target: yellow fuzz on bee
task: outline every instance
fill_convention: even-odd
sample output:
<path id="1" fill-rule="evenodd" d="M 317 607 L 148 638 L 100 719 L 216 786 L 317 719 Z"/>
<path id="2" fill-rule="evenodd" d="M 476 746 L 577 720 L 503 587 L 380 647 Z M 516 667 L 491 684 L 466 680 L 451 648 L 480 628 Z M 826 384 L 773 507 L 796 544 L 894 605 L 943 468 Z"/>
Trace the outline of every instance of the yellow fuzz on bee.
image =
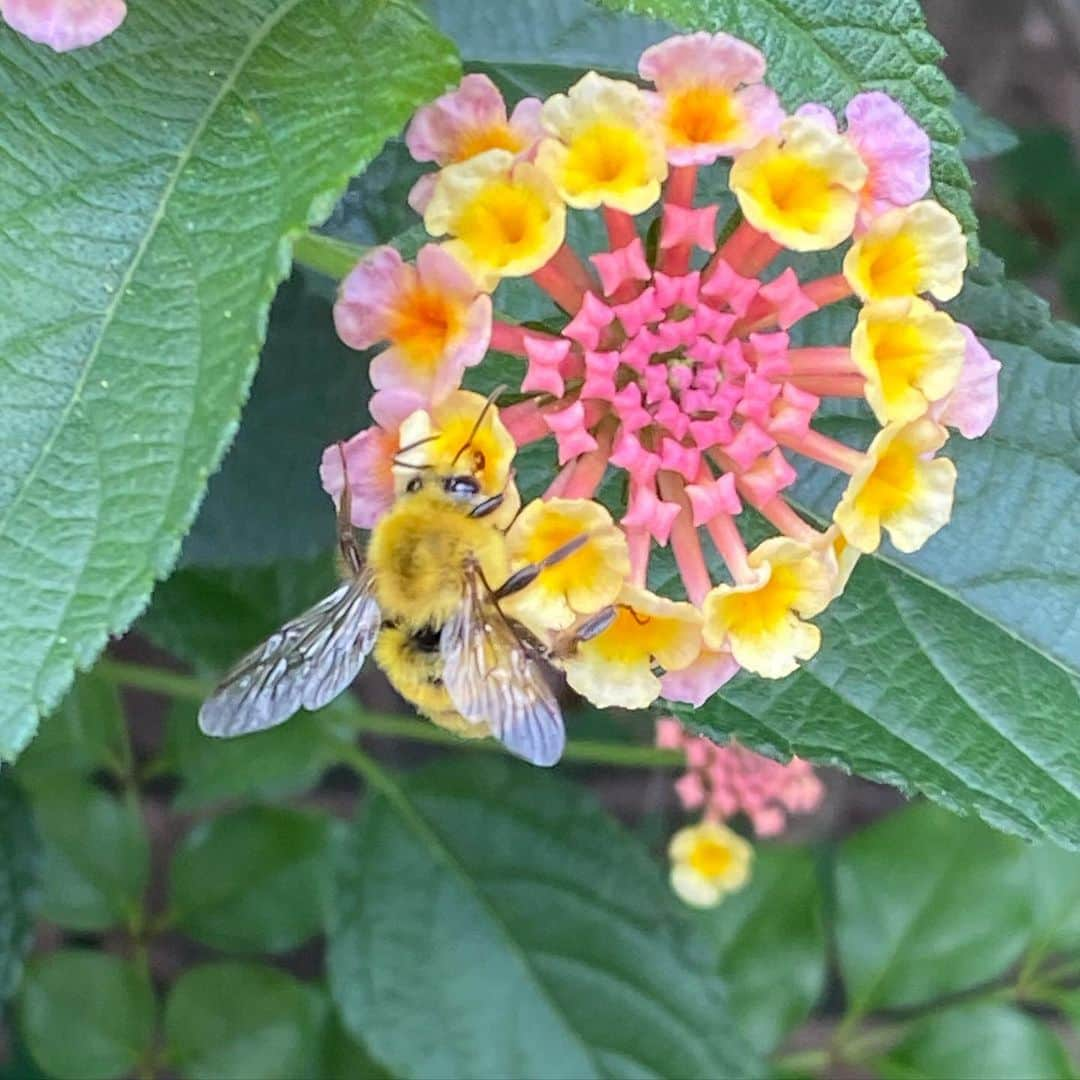
<path id="1" fill-rule="evenodd" d="M 641 91 L 634 84 L 589 72 L 564 94 L 552 95 L 541 109 L 541 123 L 550 136 L 539 145 L 537 164 L 552 180 L 561 197 L 572 207 L 590 209 L 603 205 L 637 215 L 657 202 L 667 169 L 663 135 L 656 118 Z"/>
<path id="2" fill-rule="evenodd" d="M 766 678 L 782 678 L 796 669 L 800 661 L 814 656 L 820 645 L 820 630 L 804 620 L 820 613 L 833 598 L 837 568 L 832 553 L 783 536 L 764 541 L 747 558 L 754 577 L 743 584 L 714 586 L 703 602 L 705 644 L 716 651 L 726 646 L 741 666 Z"/>
<path id="3" fill-rule="evenodd" d="M 967 260 L 966 242 L 957 219 L 936 202 L 926 200 L 890 210 L 874 219 L 869 228 L 852 246 L 844 259 L 843 272 L 855 293 L 865 301 L 870 301 L 929 293 L 943 301 L 951 299 L 960 292 Z"/>
<path id="4" fill-rule="evenodd" d="M 849 237 L 854 227 L 860 193 L 867 176 L 867 168 L 850 141 L 809 118 L 794 116 L 783 122 L 777 135 L 767 137 L 739 155 L 731 169 L 730 186 L 748 223 L 795 252 L 831 249 Z"/>
<path id="5" fill-rule="evenodd" d="M 898 550 L 905 552 L 914 552 L 950 519 L 957 471 L 950 460 L 930 456 L 945 444 L 948 431 L 925 416 L 907 424 L 890 424 L 879 433 L 868 448 L 864 463 L 852 476 L 834 514 L 834 519 L 848 542 L 863 552 L 873 552 L 879 547 L 883 527 Z"/>
<path id="6" fill-rule="evenodd" d="M 630 559 L 625 537 L 604 507 L 590 500 L 554 498 L 546 501 L 536 500 L 530 503 L 517 518 L 506 536 L 513 570 L 539 562 L 566 544 L 580 537 L 588 538 L 578 550 L 545 569 L 527 588 L 506 598 L 502 603 L 503 609 L 536 632 L 568 629 L 580 616 L 594 614 L 615 601 L 630 570 Z"/>
<path id="7" fill-rule="evenodd" d="M 400 629 L 391 626 L 381 630 L 374 648 L 374 658 L 396 690 L 420 712 L 437 725 L 464 739 L 482 738 L 491 734 L 488 723 L 470 723 L 456 710 L 442 682 L 442 659 L 438 652 L 430 652 L 417 649 L 407 634 Z"/>
<path id="8" fill-rule="evenodd" d="M 692 604 L 669 600 L 637 587 L 624 585 L 617 598 L 615 620 L 602 634 L 578 645 L 575 653 L 563 662 L 569 684 L 598 707 L 646 708 L 660 695 L 661 683 L 653 670 L 654 662 L 670 672 L 688 667 L 699 655 L 701 643 L 701 615 Z"/>
<path id="9" fill-rule="evenodd" d="M 502 422 L 494 405 L 489 406 L 485 397 L 470 391 L 460 390 L 452 393 L 441 402 L 425 410 L 418 410 L 405 419 L 399 430 L 400 450 L 394 468 L 396 494 L 403 494 L 408 483 L 422 471 L 429 471 L 438 476 L 471 475 L 478 480 L 481 495 L 490 496 L 506 490 L 510 499 L 517 495 L 508 491 L 511 466 L 517 445 Z M 503 513 L 487 522 L 502 520 L 507 515 Z M 481 412 L 485 416 L 477 428 Z"/>
<path id="10" fill-rule="evenodd" d="M 963 366 L 966 346 L 963 334 L 950 317 L 920 298 L 908 297 L 873 302 L 862 308 L 851 341 L 851 359 L 866 378 L 866 399 L 881 423 L 906 422 L 925 414 L 930 403 L 943 399 L 955 388 Z"/>
<path id="11" fill-rule="evenodd" d="M 717 822 L 704 821 L 696 825 L 686 827 L 676 832 L 669 843 L 668 852 L 671 865 L 670 880 L 673 890 L 686 904 L 705 909 L 715 906 L 726 896 L 741 889 L 750 879 L 753 854 L 753 846 L 728 827 Z"/>
<path id="12" fill-rule="evenodd" d="M 528 275 L 546 264 L 564 242 L 566 208 L 548 177 L 533 164 L 517 160 L 508 150 L 492 149 L 441 170 L 424 214 L 425 227 L 431 235 L 452 237 L 443 245 L 474 277 L 482 289 L 489 291 L 503 278 Z"/>

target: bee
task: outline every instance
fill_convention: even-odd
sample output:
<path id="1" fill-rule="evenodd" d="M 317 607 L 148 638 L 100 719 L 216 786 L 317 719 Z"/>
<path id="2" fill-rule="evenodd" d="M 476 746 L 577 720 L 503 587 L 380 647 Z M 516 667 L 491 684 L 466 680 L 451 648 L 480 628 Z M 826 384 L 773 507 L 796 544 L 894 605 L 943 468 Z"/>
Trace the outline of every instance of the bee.
<path id="1" fill-rule="evenodd" d="M 560 759 L 566 739 L 559 703 L 545 676 L 545 668 L 566 645 L 548 647 L 502 612 L 498 601 L 528 586 L 545 568 L 575 552 L 588 538 L 583 534 L 546 557 L 511 574 L 504 531 L 489 520 L 504 503 L 505 492 L 486 496 L 472 468 L 456 465 L 461 458 L 478 471 L 484 464 L 466 453 L 485 412 L 445 475 L 421 464 L 370 535 L 365 559 L 350 521 L 350 491 L 347 476 L 338 508 L 338 537 L 344 581 L 334 592 L 281 628 L 232 667 L 199 711 L 199 727 L 210 736 L 232 737 L 280 725 L 302 707 L 316 711 L 348 689 L 370 652 L 398 691 L 434 722 L 469 738 L 492 734 L 516 755 L 536 765 L 551 765 Z M 594 616 L 573 636 L 576 641 L 600 632 L 612 619 L 614 611 Z"/>

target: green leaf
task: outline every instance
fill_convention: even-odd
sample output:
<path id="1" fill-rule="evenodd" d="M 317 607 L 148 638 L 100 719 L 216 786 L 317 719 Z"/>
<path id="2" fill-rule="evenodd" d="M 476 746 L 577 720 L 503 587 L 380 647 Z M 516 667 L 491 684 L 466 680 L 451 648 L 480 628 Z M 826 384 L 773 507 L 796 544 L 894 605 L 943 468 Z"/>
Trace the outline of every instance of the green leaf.
<path id="1" fill-rule="evenodd" d="M 855 835 L 841 846 L 835 869 L 836 936 L 842 975 L 853 1008 L 858 1014 L 874 1008 L 912 1006 L 975 986 L 1000 974 L 1018 958 L 1028 937 L 1024 847 L 1020 841 L 997 833 L 976 821 L 956 817 L 924 803 L 906 809 Z"/>
<path id="2" fill-rule="evenodd" d="M 323 449 L 335 440 L 347 438 L 368 423 L 366 406 L 371 390 L 367 375 L 368 357 L 345 346 L 335 333 L 331 303 L 316 293 L 304 275 L 296 274 L 282 286 L 273 304 L 266 342 L 239 433 L 219 472 L 211 480 L 196 523 L 184 543 L 180 566 L 228 567 L 313 558 L 330 550 L 336 538 L 334 506 L 320 485 L 319 466 Z"/>
<path id="3" fill-rule="evenodd" d="M 824 103 L 839 113 L 854 94 L 870 89 L 881 89 L 900 101 L 931 137 L 933 152 L 931 171 L 934 197 L 955 214 L 974 243 L 977 225 L 971 200 L 971 177 L 960 155 L 962 131 L 951 110 L 954 91 L 938 66 L 944 50 L 928 32 L 918 0 L 831 0 L 826 5 L 819 0 L 596 0 L 605 7 L 668 20 L 682 28 L 724 31 L 753 43 L 764 52 L 769 64 L 767 79 L 790 110 L 808 101 Z"/>
<path id="4" fill-rule="evenodd" d="M 1075 573 L 1075 552 L 1080 541 L 1080 463 L 1075 434 L 1080 418 L 1080 329 L 1051 319 L 1045 304 L 1022 286 L 1004 280 L 1000 262 L 986 253 L 951 311 L 971 325 L 1003 364 L 1000 413 L 988 436 L 972 442 L 954 436 L 946 452 L 958 462 L 959 482 L 953 521 L 916 555 L 900 557 L 887 548 L 861 561 L 844 595 L 820 619 L 823 649 L 803 670 L 777 683 L 740 675 L 703 709 L 675 711 L 711 735 L 736 736 L 756 749 L 782 757 L 793 753 L 926 794 L 957 812 L 976 813 L 1000 829 L 1080 847 L 1080 730 L 1076 725 L 1080 680 L 1080 582 Z M 795 491 L 795 502 L 819 521 L 828 521 L 844 480 L 825 469 L 807 469 Z M 859 446 L 869 442 L 876 425 L 860 414 L 828 419 L 821 429 Z"/>
<path id="5" fill-rule="evenodd" d="M 0 770 L 0 1003 L 6 1000 L 18 986 L 24 958 L 30 948 L 33 937 L 33 916 L 38 900 L 38 840 L 29 811 L 9 770 Z"/>
<path id="6" fill-rule="evenodd" d="M 6 461 L 0 491 L 0 599 L 7 616 L 0 632 L 0 758 L 12 758 L 32 737 L 39 712 L 53 709 L 73 678 L 144 606 L 154 580 L 168 572 L 207 481 L 235 430 L 239 408 L 253 373 L 271 294 L 287 270 L 291 236 L 329 211 L 334 196 L 420 103 L 443 90 L 458 71 L 452 49 L 409 0 L 254 0 L 246 4 L 164 0 L 133 6 L 123 28 L 91 54 L 52 55 L 9 32 L 0 39 L 0 90 L 6 106 L 0 148 L 14 171 L 0 198 L 5 256 L 0 269 L 0 319 L 5 335 L 5 368 L 0 390 L 0 445 Z"/>
<path id="7" fill-rule="evenodd" d="M 1076 1075 L 1066 1051 L 1058 1037 L 1043 1023 L 1006 1005 L 980 1004 L 946 1009 L 920 1020 L 911 1027 L 901 1043 L 874 1066 L 884 1080 L 915 1080 L 948 1077 L 977 1077 L 981 1080 L 1058 1080 Z"/>
<path id="8" fill-rule="evenodd" d="M 165 1013 L 166 1053 L 184 1080 L 248 1080 L 256 1075 L 261 1080 L 294 1080 L 317 1075 L 319 1044 L 327 1007 L 322 993 L 279 970 L 263 965 L 231 962 L 202 965 L 188 970 L 177 980 L 169 996 Z"/>
<path id="9" fill-rule="evenodd" d="M 1049 844 L 1030 847 L 1026 854 L 1025 875 L 1030 906 L 1029 924 L 1032 950 L 1040 956 L 1053 951 L 1080 950 L 1080 856 Z"/>
<path id="10" fill-rule="evenodd" d="M 705 946 L 648 855 L 581 791 L 550 775 L 502 760 L 441 763 L 413 774 L 401 785 L 380 771 L 377 794 L 343 846 L 327 952 L 331 990 L 347 1028 L 365 1037 L 373 1053 L 397 1074 L 449 1077 L 756 1076 L 762 1068 L 729 1016 Z"/>
<path id="11" fill-rule="evenodd" d="M 40 733 L 18 760 L 16 771 L 20 780 L 28 789 L 43 790 L 87 776 L 101 768 L 121 776 L 129 766 L 125 717 L 116 685 L 92 671 L 79 675 L 58 709 L 43 720 Z"/>
<path id="12" fill-rule="evenodd" d="M 31 1054 L 44 1072 L 57 1077 L 77 1077 L 81 1080 L 107 1080 L 128 1075 L 150 1048 L 153 1035 L 155 1005 L 152 988 L 146 975 L 129 962 L 109 954 L 86 950 L 64 949 L 31 963 L 20 995 L 20 1028 Z"/>
<path id="13" fill-rule="evenodd" d="M 148 843 L 137 802 L 121 800 L 83 781 L 35 793 L 34 812 L 43 843 L 42 880 L 42 914 L 65 928 L 84 931 L 103 930 L 121 923 L 134 925 L 140 917 L 143 891 L 147 882 L 149 866 Z"/>
<path id="14" fill-rule="evenodd" d="M 337 1014 L 333 1011 L 324 1030 L 322 1051 L 318 1075 L 321 1080 L 391 1080 L 391 1074 L 373 1060 L 366 1049 L 353 1039 L 343 1026 Z"/>
<path id="15" fill-rule="evenodd" d="M 279 807 L 252 807 L 201 822 L 186 836 L 172 862 L 170 908 L 174 925 L 198 941 L 228 953 L 281 952 L 298 946 L 322 929 L 326 898 L 330 822 L 325 816 Z"/>
<path id="16" fill-rule="evenodd" d="M 952 103 L 952 113 L 962 128 L 963 136 L 960 148 L 961 156 L 968 161 L 985 160 L 1005 153 L 1015 148 L 1019 141 L 1017 134 L 1006 124 L 985 112 L 966 94 L 957 90 Z"/>
<path id="17" fill-rule="evenodd" d="M 701 921 L 717 947 L 720 971 L 728 986 L 731 1012 L 744 1035 L 764 1054 L 776 1049 L 784 1036 L 803 1022 L 823 991 L 825 974 L 825 944 L 822 917 L 822 898 L 815 863 L 809 851 L 769 845 L 756 847 L 751 882 L 741 891 L 727 898 L 719 907 L 702 914 Z"/>
<path id="18" fill-rule="evenodd" d="M 215 739 L 203 734 L 197 725 L 197 705 L 176 702 L 167 716 L 166 743 L 163 766 L 179 777 L 180 787 L 173 800 L 173 808 L 180 812 L 189 812 L 229 800 L 244 799 L 279 799 L 311 788 L 334 758 L 333 746 L 327 738 L 326 719 L 302 712 L 278 727 L 232 740 Z"/>

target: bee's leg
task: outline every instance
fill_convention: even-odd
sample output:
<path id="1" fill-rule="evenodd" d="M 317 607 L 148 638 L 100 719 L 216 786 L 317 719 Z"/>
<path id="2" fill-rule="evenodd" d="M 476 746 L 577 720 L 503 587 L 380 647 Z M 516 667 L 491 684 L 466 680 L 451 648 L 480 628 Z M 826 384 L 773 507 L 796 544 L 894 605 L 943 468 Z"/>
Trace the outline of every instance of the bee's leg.
<path id="1" fill-rule="evenodd" d="M 589 539 L 588 533 L 582 533 L 537 562 L 527 565 L 510 575 L 502 585 L 494 591 L 494 599 L 499 600 L 522 590 L 538 577 L 543 570 L 554 565 L 578 551 Z"/>
<path id="2" fill-rule="evenodd" d="M 592 616 L 579 626 L 558 636 L 547 650 L 547 659 L 552 660 L 564 659 L 574 654 L 577 646 L 598 636 L 610 627 L 614 621 L 617 613 L 616 607 L 608 606 Z"/>
<path id="3" fill-rule="evenodd" d="M 343 487 L 337 510 L 337 530 L 339 547 L 345 566 L 353 576 L 358 576 L 363 567 L 363 556 L 351 521 L 351 491 L 343 442 L 337 442 L 343 473 Z"/>

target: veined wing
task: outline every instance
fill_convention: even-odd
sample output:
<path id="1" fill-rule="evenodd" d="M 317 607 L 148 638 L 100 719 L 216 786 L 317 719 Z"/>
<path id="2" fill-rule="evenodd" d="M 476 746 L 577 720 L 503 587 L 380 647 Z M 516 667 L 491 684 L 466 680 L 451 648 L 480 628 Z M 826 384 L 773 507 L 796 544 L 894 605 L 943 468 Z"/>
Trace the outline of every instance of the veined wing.
<path id="1" fill-rule="evenodd" d="M 344 584 L 307 611 L 286 624 L 236 664 L 199 710 L 199 727 L 208 735 L 222 737 L 238 736 L 270 728 L 284 722 L 302 707 L 313 710 L 323 707 L 345 690 L 356 677 L 375 641 L 380 625 L 380 613 L 372 592 L 370 574 L 366 572 Z"/>
<path id="2" fill-rule="evenodd" d="M 470 576 L 461 608 L 444 626 L 440 638 L 440 651 L 444 667 L 443 680 L 451 699 L 462 716 L 474 723 L 487 722 L 493 733 L 512 753 L 536 765 L 549 766 L 560 760 L 565 744 L 565 733 L 559 704 L 546 680 L 540 663 L 533 657 L 500 610 L 478 573 Z"/>

